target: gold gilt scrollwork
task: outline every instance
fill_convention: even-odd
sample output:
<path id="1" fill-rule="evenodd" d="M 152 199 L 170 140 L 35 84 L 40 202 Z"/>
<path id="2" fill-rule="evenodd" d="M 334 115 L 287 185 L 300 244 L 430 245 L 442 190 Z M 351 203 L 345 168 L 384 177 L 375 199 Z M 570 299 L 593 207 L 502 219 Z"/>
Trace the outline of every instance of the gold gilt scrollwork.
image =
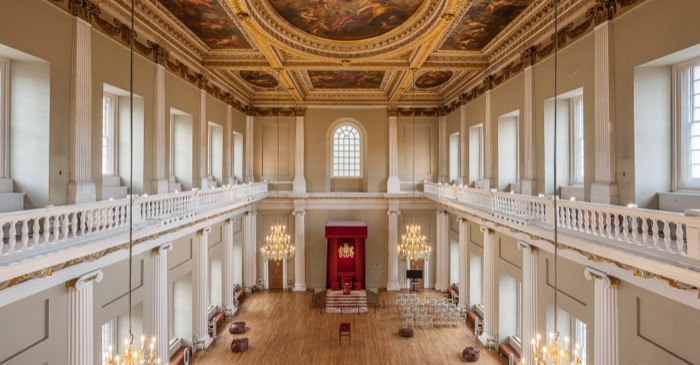
<path id="1" fill-rule="evenodd" d="M 606 21 L 612 20 L 617 10 L 617 5 L 615 0 L 597 0 L 596 3 L 589 8 L 586 13 L 586 17 L 594 19 L 596 26 Z"/>

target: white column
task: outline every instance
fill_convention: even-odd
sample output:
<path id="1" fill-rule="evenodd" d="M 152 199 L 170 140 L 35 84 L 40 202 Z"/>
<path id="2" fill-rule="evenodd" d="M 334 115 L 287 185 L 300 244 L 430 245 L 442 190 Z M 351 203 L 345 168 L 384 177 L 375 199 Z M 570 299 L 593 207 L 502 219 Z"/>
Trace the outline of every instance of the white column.
<path id="1" fill-rule="evenodd" d="M 439 168 L 438 183 L 446 183 L 448 180 L 449 146 L 449 140 L 447 134 L 447 129 L 446 125 L 447 119 L 445 115 L 443 110 L 441 109 L 438 121 L 439 123 L 438 127 L 439 139 Z"/>
<path id="2" fill-rule="evenodd" d="M 192 333 L 199 340 L 205 340 L 205 347 L 209 346 L 213 339 L 208 335 L 208 308 L 210 300 L 209 295 L 209 280 L 208 237 L 212 228 L 208 227 L 197 232 L 198 239 L 195 247 L 193 264 L 192 277 L 193 304 L 192 313 Z"/>
<path id="3" fill-rule="evenodd" d="M 294 291 L 306 291 L 307 288 L 305 278 L 305 215 L 306 213 L 304 200 L 294 200 L 294 209 L 293 214 L 295 218 L 295 274 Z"/>
<path id="4" fill-rule="evenodd" d="M 466 108 L 463 104 L 460 108 L 460 133 L 459 137 L 460 141 L 459 160 L 460 181 L 457 182 L 458 185 L 467 185 L 470 183 L 469 168 L 469 148 L 468 144 L 469 138 L 469 129 L 466 124 L 467 120 L 467 113 Z"/>
<path id="5" fill-rule="evenodd" d="M 156 350 L 160 359 L 166 359 L 169 350 L 168 315 L 168 251 L 172 251 L 172 243 L 167 243 L 153 249 L 152 253 L 153 273 L 153 285 L 152 289 L 153 295 L 153 302 L 152 306 L 153 314 L 153 334 L 156 338 Z"/>
<path id="6" fill-rule="evenodd" d="M 483 268 L 482 299 L 484 307 L 484 329 L 482 334 L 479 339 L 483 345 L 486 345 L 488 339 L 492 339 L 497 332 L 498 328 L 496 323 L 498 314 L 498 310 L 494 298 L 494 294 L 496 289 L 494 283 L 494 264 L 496 244 L 494 231 L 483 226 L 480 229 L 483 234 L 484 246 Z"/>
<path id="7" fill-rule="evenodd" d="M 200 188 L 203 189 L 208 189 L 208 148 L 209 144 L 208 135 L 208 120 L 206 112 L 206 88 L 201 86 L 206 86 L 206 81 L 202 84 L 200 83 L 201 90 L 200 91 L 200 111 L 199 115 L 200 125 L 199 154 L 199 166 Z"/>
<path id="8" fill-rule="evenodd" d="M 225 145 L 226 143 L 225 152 L 225 161 L 227 181 L 228 185 L 233 185 L 236 183 L 234 173 L 233 143 L 233 106 L 228 102 L 226 110 L 226 132 Z"/>
<path id="9" fill-rule="evenodd" d="M 491 91 L 489 87 L 485 94 L 485 116 L 483 132 L 483 167 L 482 188 L 486 190 L 490 189 L 492 185 L 492 159 L 491 136 L 492 132 L 491 101 Z"/>
<path id="10" fill-rule="evenodd" d="M 397 109 L 391 107 L 388 111 L 389 137 L 389 175 L 387 185 L 387 193 L 399 193 L 401 189 L 398 173 L 397 128 Z"/>
<path id="11" fill-rule="evenodd" d="M 534 90 L 533 67 L 529 66 L 524 69 L 524 97 L 523 120 L 523 178 L 521 184 L 521 194 L 528 195 L 534 195 L 536 191 L 535 166 L 534 131 L 534 115 L 535 111 L 534 104 Z"/>
<path id="12" fill-rule="evenodd" d="M 424 259 L 423 272 L 423 287 L 427 289 L 432 287 L 434 287 L 430 285 L 431 278 L 430 273 L 430 263 L 429 259 Z"/>
<path id="13" fill-rule="evenodd" d="M 70 203 L 94 202 L 96 198 L 95 184 L 92 180 L 91 169 L 91 152 L 92 88 L 91 65 L 91 24 L 79 17 L 75 17 L 75 30 L 73 42 L 72 77 L 70 119 L 71 136 L 70 141 L 70 177 L 68 199 Z"/>
<path id="14" fill-rule="evenodd" d="M 437 240 L 436 245 L 436 279 L 435 290 L 442 291 L 446 291 L 449 286 L 449 247 L 448 243 L 449 239 L 449 234 L 448 230 L 449 226 L 449 217 L 446 212 L 438 210 L 437 213 L 436 235 Z"/>
<path id="15" fill-rule="evenodd" d="M 231 314 L 235 310 L 234 301 L 233 278 L 234 274 L 233 251 L 234 242 L 233 241 L 234 231 L 233 233 L 235 217 L 233 217 L 224 221 L 224 225 L 223 268 L 223 303 L 224 311 L 228 310 Z"/>
<path id="16" fill-rule="evenodd" d="M 254 129 L 254 116 L 250 114 L 246 116 L 246 125 L 245 148 L 245 176 L 246 182 L 254 182 L 253 166 L 253 162 L 254 152 L 253 145 L 254 137 L 253 139 Z M 252 114 L 252 111 L 248 112 Z"/>
<path id="17" fill-rule="evenodd" d="M 93 312 L 93 282 L 99 282 L 103 279 L 103 274 L 102 270 L 97 270 L 65 283 L 69 291 L 68 307 L 69 311 L 68 326 L 68 364 L 73 365 L 92 365 L 95 359 L 94 352 L 94 338 L 96 337 L 93 332 L 94 325 Z"/>
<path id="18" fill-rule="evenodd" d="M 244 279 L 243 277 L 244 287 L 249 287 L 256 285 L 257 277 L 257 270 L 256 265 L 257 261 L 256 228 L 256 211 L 252 210 L 245 214 L 243 218 L 244 234 L 244 258 L 243 269 Z"/>
<path id="19" fill-rule="evenodd" d="M 523 263 L 522 276 L 522 351 L 522 359 L 532 359 L 532 349 L 530 341 L 535 338 L 537 334 L 538 318 L 538 261 L 537 248 L 519 240 L 518 248 L 522 250 Z"/>
<path id="20" fill-rule="evenodd" d="M 166 112 L 165 97 L 165 84 L 164 75 L 165 71 L 164 66 L 160 64 L 155 64 L 154 109 L 154 123 L 153 150 L 154 172 L 152 184 L 152 193 L 157 194 L 168 193 L 169 189 L 168 179 L 166 177 L 166 127 L 166 119 L 169 113 Z"/>
<path id="21" fill-rule="evenodd" d="M 295 177 L 293 183 L 293 193 L 306 193 L 306 183 L 304 171 L 304 153 L 305 149 L 304 132 L 304 108 L 295 108 L 296 118 L 296 135 L 295 158 Z"/>
<path id="22" fill-rule="evenodd" d="M 613 47 L 613 29 L 611 21 L 606 21 L 595 27 L 594 34 L 595 49 L 594 54 L 595 59 L 594 64 L 595 80 L 594 85 L 595 109 L 595 181 L 591 187 L 591 202 L 616 205 L 618 201 L 617 185 L 615 181 L 615 121 L 614 80 Z"/>
<path id="23" fill-rule="evenodd" d="M 468 308 L 469 306 L 468 300 L 469 292 L 468 288 L 469 284 L 468 273 L 468 263 L 469 259 L 468 252 L 469 230 L 469 224 L 467 220 L 462 217 L 458 218 L 459 224 L 459 270 L 458 274 L 459 286 L 459 301 L 458 305 L 463 308 Z"/>
<path id="24" fill-rule="evenodd" d="M 619 317 L 618 288 L 619 280 L 600 271 L 589 267 L 584 269 L 584 277 L 589 280 L 593 279 L 595 287 L 594 300 L 594 324 L 593 363 L 597 365 L 615 365 L 619 364 Z"/>
<path id="25" fill-rule="evenodd" d="M 398 281 L 398 245 L 399 239 L 398 216 L 401 214 L 399 208 L 399 200 L 389 200 L 389 208 L 387 212 L 388 216 L 388 276 L 387 290 L 390 291 L 401 290 Z"/>

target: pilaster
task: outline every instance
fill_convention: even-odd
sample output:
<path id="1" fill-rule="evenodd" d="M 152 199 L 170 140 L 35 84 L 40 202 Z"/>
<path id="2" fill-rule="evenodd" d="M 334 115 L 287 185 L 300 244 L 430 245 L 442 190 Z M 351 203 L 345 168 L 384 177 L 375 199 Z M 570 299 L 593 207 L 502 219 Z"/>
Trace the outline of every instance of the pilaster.
<path id="1" fill-rule="evenodd" d="M 209 346 L 213 340 L 208 333 L 208 308 L 210 299 L 209 296 L 209 276 L 208 237 L 212 228 L 208 227 L 197 232 L 197 243 L 195 247 L 192 275 L 193 276 L 192 285 L 193 304 L 192 313 L 192 333 L 199 340 L 205 340 L 205 348 Z"/>
<path id="2" fill-rule="evenodd" d="M 166 177 L 166 127 L 165 129 L 166 119 L 165 92 L 165 70 L 163 65 L 155 63 L 155 70 L 154 105 L 154 133 L 153 148 L 154 170 L 152 185 L 152 193 L 157 194 L 168 193 L 169 189 L 168 179 Z"/>
<path id="3" fill-rule="evenodd" d="M 293 214 L 295 218 L 295 272 L 294 291 L 306 291 L 305 270 L 305 215 L 306 213 L 304 200 L 294 200 L 294 209 Z"/>
<path id="4" fill-rule="evenodd" d="M 615 181 L 615 134 L 616 124 L 614 119 L 615 113 L 614 86 L 613 39 L 613 25 L 611 21 L 605 21 L 595 27 L 594 32 L 595 48 L 594 52 L 595 124 L 595 181 L 591 187 L 591 202 L 616 205 L 618 201 L 617 185 Z"/>
<path id="5" fill-rule="evenodd" d="M 253 144 L 254 142 L 253 133 L 254 135 L 254 116 L 250 114 L 246 116 L 246 125 L 245 148 L 245 157 L 244 155 L 245 163 L 245 178 L 246 182 L 254 182 L 253 168 L 254 164 L 253 160 L 254 154 Z"/>
<path id="6" fill-rule="evenodd" d="M 466 124 L 467 122 L 467 115 L 466 106 L 462 105 L 460 108 L 460 131 L 459 138 L 460 136 L 459 165 L 460 163 L 459 169 L 461 177 L 457 183 L 457 185 L 468 185 L 470 181 L 469 170 L 469 153 L 468 155 L 469 149 L 468 143 L 469 137 L 469 129 Z"/>
<path id="7" fill-rule="evenodd" d="M 483 175 L 481 183 L 481 189 L 490 190 L 492 185 L 492 147 L 491 138 L 492 133 L 491 98 L 490 85 L 485 93 L 485 116 L 483 128 Z"/>
<path id="8" fill-rule="evenodd" d="M 435 290 L 442 291 L 446 291 L 449 286 L 449 247 L 448 243 L 449 239 L 448 232 L 449 217 L 447 213 L 439 210 L 437 213 L 436 236 L 437 240 L 436 245 L 436 279 Z"/>
<path id="9" fill-rule="evenodd" d="M 251 287 L 257 284 L 257 270 L 256 265 L 257 261 L 256 234 L 256 217 L 257 211 L 252 210 L 243 215 L 244 243 L 244 258 L 243 277 L 244 287 Z"/>
<path id="10" fill-rule="evenodd" d="M 91 365 L 94 361 L 94 340 L 95 336 L 93 333 L 94 324 L 93 309 L 93 286 L 94 282 L 101 282 L 104 273 L 100 270 L 92 271 L 66 283 L 69 292 L 68 305 L 68 364 L 75 365 Z"/>
<path id="11" fill-rule="evenodd" d="M 389 208 L 387 212 L 388 216 L 388 267 L 388 277 L 387 290 L 392 291 L 401 290 L 398 281 L 398 231 L 398 216 L 401 214 L 399 208 L 399 200 L 389 200 Z"/>
<path id="12" fill-rule="evenodd" d="M 91 24 L 79 17 L 74 17 L 75 27 L 73 42 L 72 77 L 70 119 L 71 136 L 70 141 L 70 178 L 68 196 L 69 203 L 96 202 L 96 193 L 95 184 L 92 180 L 91 167 L 91 131 L 92 107 L 91 40 Z"/>
<path id="13" fill-rule="evenodd" d="M 536 192 L 535 167 L 536 161 L 534 143 L 534 115 L 535 111 L 534 104 L 534 89 L 533 66 L 527 66 L 524 71 L 524 95 L 523 122 L 523 178 L 521 182 L 521 194 L 526 195 L 534 195 Z"/>
<path id="14" fill-rule="evenodd" d="M 208 120 L 206 112 L 206 87 L 200 89 L 200 105 L 199 114 L 200 128 L 199 137 L 200 135 L 199 144 L 199 166 L 200 188 L 203 189 L 208 189 L 209 182 L 208 177 L 208 147 L 209 143 L 208 136 Z"/>
<path id="15" fill-rule="evenodd" d="M 459 287 L 459 307 L 465 308 L 469 308 L 469 292 L 468 288 L 469 284 L 468 273 L 468 263 L 469 259 L 468 252 L 469 230 L 469 224 L 467 220 L 462 217 L 458 218 L 459 224 L 459 269 L 458 273 Z"/>
<path id="16" fill-rule="evenodd" d="M 306 193 L 306 183 L 304 169 L 304 153 L 305 149 L 304 126 L 304 122 L 305 118 L 303 109 L 298 108 L 296 110 L 296 132 L 295 161 L 295 177 L 293 183 L 293 193 Z"/>
<path id="17" fill-rule="evenodd" d="M 483 345 L 486 345 L 489 339 L 493 339 L 498 329 L 496 321 L 497 321 L 498 310 L 495 304 L 494 295 L 495 291 L 494 278 L 495 273 L 494 268 L 495 251 L 496 247 L 494 231 L 482 225 L 480 229 L 483 234 L 484 247 L 483 268 L 482 300 L 484 307 L 484 329 L 482 334 L 479 339 Z"/>
<path id="18" fill-rule="evenodd" d="M 231 313 L 235 310 L 234 301 L 233 279 L 234 265 L 233 255 L 234 243 L 233 223 L 235 222 L 235 217 L 233 217 L 224 221 L 224 226 L 223 267 L 223 307 L 225 314 L 227 311 Z"/>
<path id="19" fill-rule="evenodd" d="M 167 243 L 153 249 L 152 253 L 153 273 L 153 287 L 152 285 L 153 301 L 152 307 L 153 313 L 153 333 L 156 339 L 156 351 L 162 359 L 169 351 L 168 312 L 168 252 L 172 250 L 172 243 Z"/>
<path id="20" fill-rule="evenodd" d="M 446 124 L 447 120 L 446 116 L 441 113 L 438 120 L 439 145 L 438 158 L 439 163 L 438 182 L 440 183 L 444 183 L 448 182 L 448 178 L 449 148 L 449 140 L 447 134 L 447 128 Z"/>
<path id="21" fill-rule="evenodd" d="M 594 341 L 593 345 L 594 352 L 593 363 L 598 365 L 615 365 L 619 364 L 619 314 L 618 289 L 619 279 L 608 275 L 598 270 L 588 267 L 584 269 L 584 277 L 589 280 L 594 280 L 595 289 L 594 296 Z"/>
<path id="22" fill-rule="evenodd" d="M 531 359 L 533 354 L 530 344 L 530 340 L 536 338 L 538 322 L 538 263 L 537 247 L 528 244 L 522 241 L 518 241 L 518 247 L 522 252 L 523 261 L 522 278 L 522 345 L 522 359 Z"/>
<path id="23" fill-rule="evenodd" d="M 227 104 L 226 111 L 226 123 L 225 148 L 224 165 L 226 169 L 225 174 L 228 185 L 233 185 L 237 182 L 234 173 L 234 162 L 233 139 L 233 107 L 231 104 Z"/>
<path id="24" fill-rule="evenodd" d="M 389 175 L 387 185 L 387 193 L 399 193 L 401 189 L 400 182 L 398 175 L 398 162 L 397 139 L 397 110 L 392 108 L 388 110 L 389 133 Z"/>

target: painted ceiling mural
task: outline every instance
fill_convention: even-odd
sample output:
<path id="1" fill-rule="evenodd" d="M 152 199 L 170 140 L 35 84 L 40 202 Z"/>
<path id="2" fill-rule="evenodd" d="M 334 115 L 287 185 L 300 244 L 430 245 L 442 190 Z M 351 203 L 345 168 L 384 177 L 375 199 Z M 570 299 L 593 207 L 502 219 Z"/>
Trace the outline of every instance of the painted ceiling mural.
<path id="1" fill-rule="evenodd" d="M 217 0 L 159 0 L 165 7 L 212 49 L 248 49 L 252 48 L 248 42 L 226 12 L 221 6 Z"/>
<path id="2" fill-rule="evenodd" d="M 441 50 L 466 51 L 479 51 L 485 46 L 516 17 L 531 4 L 535 0 L 477 0 L 466 13 L 459 24 L 441 47 Z"/>
<path id="3" fill-rule="evenodd" d="M 377 89 L 380 87 L 385 71 L 309 71 L 308 74 L 314 88 L 319 89 L 325 88 L 328 89 Z"/>
<path id="4" fill-rule="evenodd" d="M 420 89 L 426 89 L 436 87 L 441 85 L 448 81 L 452 77 L 453 73 L 452 71 L 433 71 L 424 73 L 417 78 L 415 82 L 415 86 Z"/>
<path id="5" fill-rule="evenodd" d="M 274 88 L 278 86 L 278 82 L 276 78 L 271 74 L 267 72 L 261 71 L 240 71 L 239 73 L 241 77 L 247 82 L 254 86 L 262 88 Z"/>
<path id="6" fill-rule="evenodd" d="M 285 0 L 269 0 L 272 5 L 281 16 L 294 26 L 310 34 L 326 39 L 347 41 L 371 38 L 389 32 L 405 22 L 418 10 L 423 0 L 297 0 L 293 1 Z"/>

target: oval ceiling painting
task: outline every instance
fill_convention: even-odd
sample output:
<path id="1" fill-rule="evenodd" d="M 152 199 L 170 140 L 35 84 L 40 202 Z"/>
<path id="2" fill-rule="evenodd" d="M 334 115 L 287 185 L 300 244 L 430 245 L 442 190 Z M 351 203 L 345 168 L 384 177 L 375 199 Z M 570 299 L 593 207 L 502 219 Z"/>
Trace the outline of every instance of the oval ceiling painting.
<path id="1" fill-rule="evenodd" d="M 452 71 L 433 71 L 424 73 L 416 79 L 415 84 L 416 88 L 425 89 L 436 87 L 441 85 L 448 81 L 452 77 L 453 73 Z"/>
<path id="2" fill-rule="evenodd" d="M 254 86 L 262 88 L 274 88 L 278 86 L 278 82 L 276 78 L 271 74 L 267 72 L 261 71 L 240 71 L 239 73 L 242 78 L 247 82 Z"/>
<path id="3" fill-rule="evenodd" d="M 283 18 L 296 27 L 310 34 L 326 39 L 346 41 L 368 39 L 389 32 L 405 22 L 418 10 L 423 0 L 297 0 L 293 1 L 285 0 L 269 0 L 273 7 Z"/>

